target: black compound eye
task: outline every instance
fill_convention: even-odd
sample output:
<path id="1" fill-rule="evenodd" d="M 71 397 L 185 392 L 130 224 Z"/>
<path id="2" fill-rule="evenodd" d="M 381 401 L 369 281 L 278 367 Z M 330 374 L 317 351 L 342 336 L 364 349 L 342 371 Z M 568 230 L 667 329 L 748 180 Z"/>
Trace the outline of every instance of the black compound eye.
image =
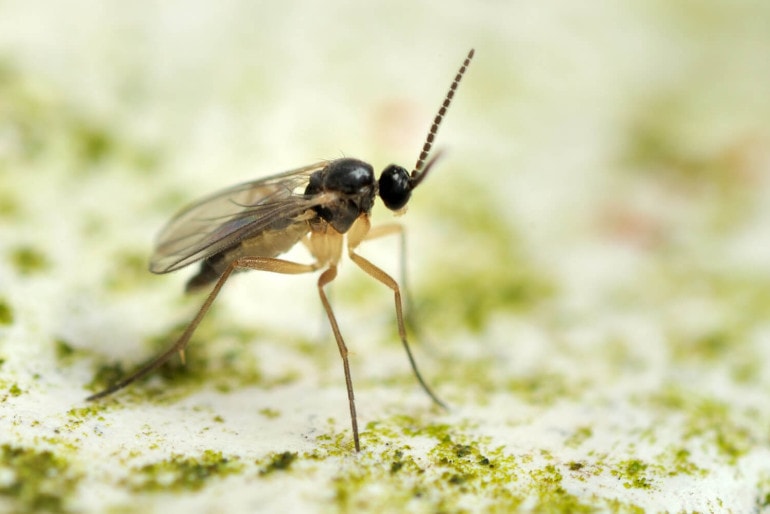
<path id="1" fill-rule="evenodd" d="M 407 203 L 410 198 L 412 189 L 408 172 L 402 167 L 394 165 L 389 165 L 382 173 L 379 179 L 379 194 L 387 208 L 394 211 L 403 208 Z"/>

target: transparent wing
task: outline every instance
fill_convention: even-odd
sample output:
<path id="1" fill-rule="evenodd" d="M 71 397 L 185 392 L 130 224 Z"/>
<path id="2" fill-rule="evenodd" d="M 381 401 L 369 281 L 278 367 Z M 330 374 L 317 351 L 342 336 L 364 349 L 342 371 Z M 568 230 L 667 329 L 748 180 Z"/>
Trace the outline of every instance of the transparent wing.
<path id="1" fill-rule="evenodd" d="M 280 174 L 234 186 L 208 196 L 182 210 L 163 228 L 157 239 L 154 252 L 150 260 L 150 272 L 165 273 L 176 270 L 217 253 L 267 229 L 279 229 L 289 225 L 296 216 L 325 201 L 323 195 L 307 196 L 303 194 L 311 174 L 325 167 L 329 161 L 324 161 Z"/>

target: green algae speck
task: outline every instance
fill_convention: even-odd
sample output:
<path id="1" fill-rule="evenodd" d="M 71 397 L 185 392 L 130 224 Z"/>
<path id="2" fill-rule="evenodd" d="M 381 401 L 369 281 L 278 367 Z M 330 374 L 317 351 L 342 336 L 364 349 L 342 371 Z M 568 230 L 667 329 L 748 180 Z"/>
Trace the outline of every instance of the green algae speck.
<path id="1" fill-rule="evenodd" d="M 31 275 L 39 273 L 46 270 L 50 267 L 50 263 L 46 255 L 39 249 L 29 246 L 19 246 L 11 250 L 10 258 L 12 263 L 20 275 Z"/>
<path id="2" fill-rule="evenodd" d="M 269 460 L 269 462 L 260 469 L 260 475 L 267 475 L 277 471 L 288 471 L 292 464 L 297 458 L 297 453 L 286 451 L 274 455 Z"/>
<path id="3" fill-rule="evenodd" d="M 13 310 L 10 304 L 4 299 L 0 298 L 0 325 L 8 325 L 12 324 L 14 319 L 14 315 Z"/>

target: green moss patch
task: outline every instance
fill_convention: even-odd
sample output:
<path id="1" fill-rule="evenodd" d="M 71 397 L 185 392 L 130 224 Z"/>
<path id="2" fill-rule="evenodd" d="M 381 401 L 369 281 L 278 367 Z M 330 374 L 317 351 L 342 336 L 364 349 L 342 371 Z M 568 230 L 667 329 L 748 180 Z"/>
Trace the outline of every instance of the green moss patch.
<path id="1" fill-rule="evenodd" d="M 69 512 L 67 498 L 76 491 L 81 477 L 79 473 L 73 471 L 68 461 L 50 451 L 36 450 L 8 444 L 0 446 L 0 468 L 4 473 L 4 478 L 0 487 L 0 496 L 8 498 L 19 512 Z"/>
<path id="2" fill-rule="evenodd" d="M 207 450 L 197 457 L 173 456 L 167 459 L 133 468 L 124 485 L 136 492 L 166 492 L 197 491 L 204 487 L 210 480 L 220 478 L 240 472 L 244 466 L 237 457 L 225 457 L 219 451 Z"/>
<path id="3" fill-rule="evenodd" d="M 592 474 L 606 474 L 606 466 L 597 463 L 559 462 L 547 451 L 516 455 L 500 447 L 491 447 L 489 440 L 468 437 L 469 427 L 424 423 L 407 416 L 398 416 L 369 426 L 362 434 L 363 452 L 350 459 L 350 446 L 333 435 L 323 439 L 315 453 L 304 455 L 303 459 L 343 459 L 344 465 L 339 466 L 330 481 L 335 493 L 328 506 L 336 512 L 359 512 L 373 509 L 386 512 L 402 512 L 407 511 L 461 513 L 482 511 L 496 513 L 514 512 L 525 506 L 528 511 L 561 513 L 584 512 L 644 512 L 641 508 L 631 504 L 580 492 L 574 485 Z M 629 466 L 621 463 L 619 479 L 628 480 Z M 644 477 L 640 469 L 632 469 L 637 484 L 642 484 Z"/>

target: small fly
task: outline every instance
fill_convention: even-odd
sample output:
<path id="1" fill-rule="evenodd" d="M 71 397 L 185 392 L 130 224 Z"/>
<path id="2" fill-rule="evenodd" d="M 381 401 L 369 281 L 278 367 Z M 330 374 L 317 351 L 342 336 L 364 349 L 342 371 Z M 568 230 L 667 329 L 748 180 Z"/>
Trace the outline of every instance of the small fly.
<path id="1" fill-rule="evenodd" d="M 355 251 L 362 242 L 402 231 L 399 225 L 387 225 L 370 229 L 370 212 L 378 195 L 388 209 L 397 213 L 404 211 L 413 190 L 424 180 L 438 158 L 438 154 L 428 160 L 435 136 L 460 82 L 474 55 L 472 48 L 457 73 L 431 126 L 413 171 L 392 164 L 386 167 L 376 181 L 371 164 L 352 158 L 344 158 L 316 163 L 280 174 L 234 186 L 204 198 L 180 211 L 160 233 L 149 266 L 151 272 L 159 274 L 171 272 L 201 261 L 199 272 L 188 281 L 185 291 L 190 292 L 215 284 L 196 315 L 176 342 L 160 355 L 132 374 L 87 399 L 95 400 L 116 392 L 159 367 L 177 352 L 184 362 L 184 351 L 194 331 L 211 306 L 224 284 L 234 271 L 257 270 L 285 274 L 302 274 L 324 269 L 317 282 L 318 291 L 342 358 L 355 448 L 360 450 L 358 425 L 347 349 L 324 288 L 337 277 L 337 269 L 345 245 L 350 259 L 366 273 L 393 291 L 399 335 L 418 383 L 436 404 L 445 407 L 423 379 L 418 369 L 407 340 L 399 285 L 391 276 Z M 309 265 L 276 258 L 298 244 L 304 244 L 314 259 Z"/>

